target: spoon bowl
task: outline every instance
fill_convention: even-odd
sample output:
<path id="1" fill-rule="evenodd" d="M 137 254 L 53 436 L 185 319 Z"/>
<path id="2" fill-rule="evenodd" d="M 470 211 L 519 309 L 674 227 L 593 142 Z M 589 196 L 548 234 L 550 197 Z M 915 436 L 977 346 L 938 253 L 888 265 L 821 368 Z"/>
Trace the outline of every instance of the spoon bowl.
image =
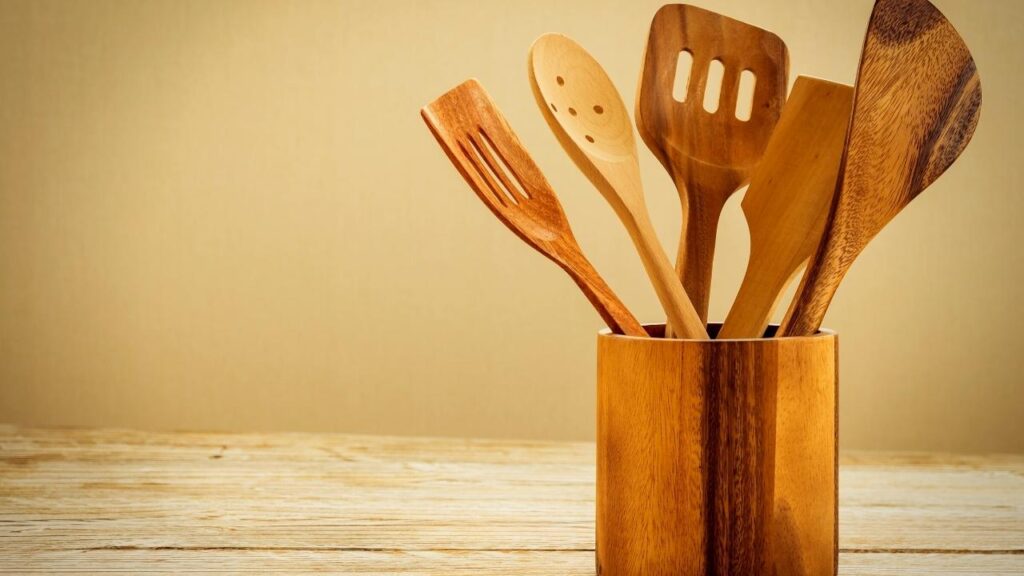
<path id="1" fill-rule="evenodd" d="M 547 106 L 558 119 L 566 135 L 585 153 L 607 162 L 636 162 L 637 147 L 629 114 L 617 91 L 606 89 L 613 84 L 603 69 L 580 45 L 565 36 L 551 34 L 534 44 L 531 56 L 533 78 L 545 97 Z M 570 67 L 562 65 L 565 61 L 581 63 Z"/>

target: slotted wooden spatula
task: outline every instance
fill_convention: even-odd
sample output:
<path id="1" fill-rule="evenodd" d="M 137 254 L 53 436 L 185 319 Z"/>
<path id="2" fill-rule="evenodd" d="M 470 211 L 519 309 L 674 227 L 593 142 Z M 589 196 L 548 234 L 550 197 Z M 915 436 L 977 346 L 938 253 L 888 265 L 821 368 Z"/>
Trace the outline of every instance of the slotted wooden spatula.
<path id="1" fill-rule="evenodd" d="M 567 219 L 553 190 L 483 87 L 472 78 L 449 91 L 422 109 L 421 114 L 433 134 L 452 162 L 478 196 L 505 225 L 524 241 L 553 261 L 570 275 L 614 332 L 634 336 L 647 336 L 647 332 L 607 285 L 583 254 L 573 235 Z"/>
<path id="2" fill-rule="evenodd" d="M 750 255 L 745 276 L 735 301 L 717 338 L 756 338 L 763 335 L 782 291 L 814 252 L 821 237 L 832 201 L 852 105 L 853 91 L 852 86 L 801 76 L 796 81 L 762 159 L 755 171 L 741 204 L 750 230 Z"/>
<path id="3" fill-rule="evenodd" d="M 707 321 L 714 250 L 719 219 L 724 204 L 733 193 L 748 182 L 751 171 L 760 159 L 778 119 L 786 96 L 788 73 L 788 51 L 782 40 L 775 34 L 713 12 L 687 5 L 671 4 L 658 10 L 651 25 L 636 98 L 636 125 L 643 140 L 672 177 L 683 205 L 683 223 L 675 266 L 702 321 Z M 716 60 L 724 66 L 719 100 L 713 113 L 704 108 L 705 91 L 709 89 L 709 69 Z M 740 77 L 745 70 L 754 74 L 753 100 L 748 119 L 740 120 L 743 110 L 737 110 Z M 682 51 L 693 59 L 684 97 L 678 102 L 673 95 L 677 65 Z"/>
<path id="4" fill-rule="evenodd" d="M 616 88 L 599 63 L 575 41 L 562 35 L 546 34 L 537 39 L 529 52 L 529 76 L 535 97 L 545 119 L 566 152 L 611 205 L 628 231 L 669 320 L 666 326 L 666 336 L 678 335 L 684 338 L 707 338 L 707 332 L 674 272 L 650 222 L 641 184 L 637 150 L 629 115 Z"/>
<path id="5" fill-rule="evenodd" d="M 787 336 L 809 335 L 816 332 L 845 273 L 870 240 L 898 213 L 936 179 L 959 157 L 974 133 L 980 113 L 981 87 L 975 64 L 965 43 L 945 17 L 927 0 L 877 0 L 869 22 L 857 80 L 854 106 L 836 193 L 822 240 L 810 264 L 779 332 Z"/>

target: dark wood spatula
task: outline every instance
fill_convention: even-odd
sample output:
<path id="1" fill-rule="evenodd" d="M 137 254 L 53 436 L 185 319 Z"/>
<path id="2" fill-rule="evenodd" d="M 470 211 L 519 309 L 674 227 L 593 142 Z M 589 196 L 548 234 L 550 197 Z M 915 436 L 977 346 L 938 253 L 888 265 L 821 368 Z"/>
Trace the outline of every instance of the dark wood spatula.
<path id="1" fill-rule="evenodd" d="M 869 23 L 857 80 L 853 111 L 835 197 L 821 242 L 778 333 L 788 336 L 810 335 L 816 332 L 845 273 L 870 240 L 897 214 L 937 178 L 959 157 L 974 133 L 980 113 L 981 87 L 975 64 L 965 43 L 945 17 L 927 0 L 877 0 Z"/>
<path id="2" fill-rule="evenodd" d="M 614 333 L 647 337 L 647 332 L 616 296 L 585 257 L 571 230 L 567 219 L 553 190 L 483 87 L 475 80 L 471 79 L 452 89 L 422 109 L 421 114 L 433 134 L 452 162 L 478 196 L 505 225 L 524 241 L 553 261 L 571 276 Z"/>
<path id="3" fill-rule="evenodd" d="M 726 200 L 749 180 L 751 171 L 763 154 L 786 97 L 789 56 L 784 42 L 775 34 L 716 13 L 687 5 L 674 4 L 661 7 L 652 20 L 637 93 L 635 122 L 643 140 L 672 177 L 683 205 L 683 224 L 675 267 L 702 322 L 707 320 L 714 249 L 719 218 Z M 709 89 L 709 71 L 716 60 L 723 68 L 720 95 L 713 113 L 705 109 L 705 91 Z M 748 119 L 740 119 L 744 111 L 738 110 L 740 79 L 745 71 L 754 75 L 753 99 Z M 692 59 L 688 82 L 680 101 L 673 96 L 673 85 L 685 81 L 674 77 L 682 51 Z"/>

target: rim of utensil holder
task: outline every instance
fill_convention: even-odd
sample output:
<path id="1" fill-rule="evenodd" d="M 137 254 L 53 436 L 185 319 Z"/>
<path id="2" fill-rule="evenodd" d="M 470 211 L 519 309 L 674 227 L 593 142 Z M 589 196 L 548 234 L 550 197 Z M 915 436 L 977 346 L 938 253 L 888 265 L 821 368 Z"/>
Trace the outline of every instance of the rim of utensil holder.
<path id="1" fill-rule="evenodd" d="M 644 329 L 649 333 L 649 337 L 632 336 L 614 333 L 608 328 L 601 329 L 598 333 L 598 337 L 607 337 L 617 339 L 640 340 L 649 340 L 665 342 L 670 342 L 674 341 L 719 343 L 730 342 L 767 342 L 784 340 L 789 341 L 810 340 L 824 338 L 837 337 L 837 332 L 826 328 L 820 328 L 814 335 L 776 337 L 774 336 L 779 327 L 776 323 L 769 325 L 764 336 L 757 338 L 737 338 L 719 339 L 715 338 L 723 323 L 708 323 L 707 328 L 710 339 L 670 338 L 664 338 L 665 324 L 659 323 L 656 324 L 643 324 Z"/>

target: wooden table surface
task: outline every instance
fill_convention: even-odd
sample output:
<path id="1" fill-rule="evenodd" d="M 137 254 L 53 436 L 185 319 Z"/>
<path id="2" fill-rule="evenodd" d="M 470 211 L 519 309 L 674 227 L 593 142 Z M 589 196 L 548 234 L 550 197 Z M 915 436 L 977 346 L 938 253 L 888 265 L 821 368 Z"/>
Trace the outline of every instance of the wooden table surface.
<path id="1" fill-rule="evenodd" d="M 189 572 L 407 574 L 589 575 L 594 573 L 594 444 L 556 443 L 295 434 L 234 434 L 152 433 L 104 430 L 39 430 L 0 426 L 0 572 Z M 1024 574 L 1024 456 L 987 457 L 846 453 L 841 464 L 841 575 Z"/>

